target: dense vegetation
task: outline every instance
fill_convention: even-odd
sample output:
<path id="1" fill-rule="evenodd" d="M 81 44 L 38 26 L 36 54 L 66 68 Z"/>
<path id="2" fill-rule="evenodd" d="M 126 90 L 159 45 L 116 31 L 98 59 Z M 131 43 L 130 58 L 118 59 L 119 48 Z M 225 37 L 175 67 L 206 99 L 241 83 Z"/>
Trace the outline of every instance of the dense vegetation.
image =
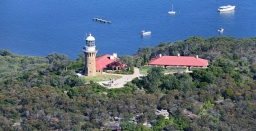
<path id="1" fill-rule="evenodd" d="M 159 54 L 166 55 L 198 55 L 202 58 L 208 59 L 210 66 L 206 69 L 197 69 L 192 72 L 194 73 L 186 74 L 181 73 L 164 75 L 162 68 L 156 67 L 152 68 L 148 71 L 147 76 L 140 79 L 137 78 L 127 84 L 124 88 L 116 89 L 107 89 L 91 81 L 89 85 L 73 73 L 83 67 L 83 56 L 79 55 L 78 59 L 74 61 L 69 60 L 67 56 L 55 53 L 51 54 L 44 58 L 39 57 L 21 56 L 13 54 L 5 50 L 0 50 L 0 130 L 55 130 L 59 129 L 66 130 L 99 130 L 103 127 L 107 129 L 114 129 L 109 122 L 117 121 L 123 130 L 136 130 L 140 131 L 155 130 L 185 130 L 190 131 L 207 130 L 256 130 L 256 52 L 256 38 L 248 38 L 236 39 L 232 37 L 212 37 L 207 39 L 199 37 L 191 37 L 186 40 L 173 43 L 161 43 L 157 46 L 152 48 L 148 47 L 144 47 L 139 48 L 138 53 L 132 56 L 122 56 L 121 60 L 126 62 L 130 66 L 135 66 L 139 67 L 148 64 L 151 58 L 158 56 Z M 164 119 L 164 117 L 155 115 L 155 109 L 166 109 L 170 114 L 169 119 Z M 150 123 L 153 127 L 149 128 L 142 124 L 146 122 Z"/>

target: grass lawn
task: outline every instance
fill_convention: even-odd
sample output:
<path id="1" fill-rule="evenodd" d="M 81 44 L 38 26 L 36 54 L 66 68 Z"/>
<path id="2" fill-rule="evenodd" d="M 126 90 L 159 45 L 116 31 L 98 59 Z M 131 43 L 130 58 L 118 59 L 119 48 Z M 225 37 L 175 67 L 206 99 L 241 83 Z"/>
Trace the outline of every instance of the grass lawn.
<path id="1" fill-rule="evenodd" d="M 180 71 L 182 72 L 186 72 L 186 68 L 184 67 L 168 67 L 167 69 L 163 69 L 164 72 L 162 73 L 176 73 Z M 151 69 L 153 66 L 142 66 L 138 69 L 140 70 L 140 74 L 147 75 L 147 71 Z"/>
<path id="2" fill-rule="evenodd" d="M 142 66 L 139 68 L 140 74 L 147 75 L 147 71 L 153 67 L 151 66 Z"/>
<path id="3" fill-rule="evenodd" d="M 119 79 L 123 76 L 116 75 L 112 75 L 108 74 L 104 75 L 106 74 L 102 75 L 100 75 L 89 77 L 85 76 L 81 76 L 81 78 L 84 78 L 86 82 L 90 82 L 91 80 L 95 82 L 103 81 L 107 81 L 111 79 L 109 78 L 118 79 Z"/>

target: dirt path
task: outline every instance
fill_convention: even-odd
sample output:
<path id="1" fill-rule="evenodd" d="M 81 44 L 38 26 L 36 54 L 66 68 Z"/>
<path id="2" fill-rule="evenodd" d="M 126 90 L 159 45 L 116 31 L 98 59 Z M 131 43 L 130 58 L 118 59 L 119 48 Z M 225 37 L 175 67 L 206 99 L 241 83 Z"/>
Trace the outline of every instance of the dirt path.
<path id="1" fill-rule="evenodd" d="M 106 81 L 96 82 L 103 86 L 107 87 L 108 88 L 119 88 L 124 87 L 124 86 L 127 82 L 132 80 L 133 79 L 137 77 L 144 76 L 139 73 L 139 69 L 135 67 L 134 68 L 134 74 L 132 75 L 119 75 L 123 77 L 122 78 L 115 80 L 113 80 L 113 84 L 112 82 L 110 87 L 109 85 L 110 81 Z M 116 74 L 114 75 L 118 75 L 120 74 Z M 113 75 L 115 74 L 110 74 Z"/>

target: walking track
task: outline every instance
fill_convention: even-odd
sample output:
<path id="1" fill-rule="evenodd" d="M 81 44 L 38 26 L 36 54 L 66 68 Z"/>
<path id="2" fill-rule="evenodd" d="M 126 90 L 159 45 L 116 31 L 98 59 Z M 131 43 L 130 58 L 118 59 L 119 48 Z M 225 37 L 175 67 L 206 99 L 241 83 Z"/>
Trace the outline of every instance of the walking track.
<path id="1" fill-rule="evenodd" d="M 132 80 L 133 79 L 137 77 L 144 76 L 139 73 L 139 69 L 135 67 L 134 68 L 134 74 L 130 75 L 127 75 L 113 74 L 110 75 L 117 75 L 122 76 L 122 78 L 115 80 L 113 80 L 113 84 L 112 82 L 110 87 L 109 85 L 110 81 L 106 81 L 96 82 L 103 86 L 107 87 L 108 88 L 119 88 L 124 87 L 124 86 L 127 82 Z"/>

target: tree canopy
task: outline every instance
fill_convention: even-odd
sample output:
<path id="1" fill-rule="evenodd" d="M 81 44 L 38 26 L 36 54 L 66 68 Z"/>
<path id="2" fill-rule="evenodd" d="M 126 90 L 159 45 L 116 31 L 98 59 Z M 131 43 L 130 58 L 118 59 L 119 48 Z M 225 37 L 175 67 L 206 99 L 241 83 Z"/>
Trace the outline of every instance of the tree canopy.
<path id="1" fill-rule="evenodd" d="M 139 130 L 144 131 L 151 130 L 155 131 L 162 130 L 184 130 L 188 131 L 209 130 L 256 130 L 256 106 L 255 102 L 256 98 L 256 53 L 256 38 L 245 38 L 237 39 L 233 37 L 223 37 L 225 36 L 205 38 L 194 36 L 182 41 L 162 43 L 154 47 L 141 47 L 135 55 L 121 57 L 122 61 L 129 63 L 129 66 L 140 66 L 147 65 L 151 59 L 159 55 L 177 55 L 178 52 L 182 55 L 199 55 L 199 57 L 209 60 L 209 67 L 204 69 L 194 68 L 190 74 L 180 72 L 172 74 L 164 74 L 163 68 L 159 67 L 154 67 L 149 70 L 147 76 L 140 78 L 136 78 L 126 84 L 123 88 L 115 89 L 108 89 L 94 82 L 86 83 L 79 77 L 75 75 L 75 71 L 80 70 L 83 66 L 83 55 L 79 55 L 78 59 L 74 61 L 68 59 L 66 55 L 54 53 L 44 57 L 23 56 L 14 54 L 7 50 L 0 50 L 0 130 L 98 130 L 102 129 L 111 130 L 118 128 L 125 130 Z M 164 116 L 154 114 L 158 110 L 167 110 L 169 119 L 164 119 Z"/>

